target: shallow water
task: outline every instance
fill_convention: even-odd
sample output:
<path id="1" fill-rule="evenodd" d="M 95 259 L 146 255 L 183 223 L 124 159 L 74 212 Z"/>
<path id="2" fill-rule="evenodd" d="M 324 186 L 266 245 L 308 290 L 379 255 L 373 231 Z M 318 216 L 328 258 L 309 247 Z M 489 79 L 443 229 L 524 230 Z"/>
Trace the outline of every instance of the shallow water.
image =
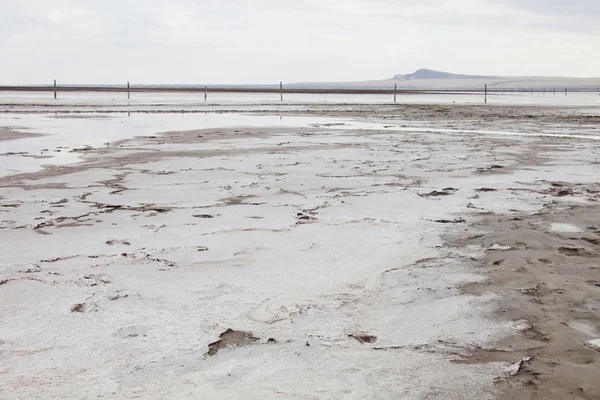
<path id="1" fill-rule="evenodd" d="M 228 114 L 210 113 L 206 114 L 132 114 L 128 116 L 124 114 L 111 114 L 100 117 L 71 118 L 37 114 L 9 115 L 0 115 L 0 126 L 10 126 L 30 132 L 41 133 L 42 136 L 0 141 L 0 164 L 0 177 L 23 172 L 34 172 L 47 164 L 62 165 L 80 161 L 80 154 L 69 152 L 74 148 L 81 148 L 86 146 L 100 147 L 108 143 L 143 136 L 158 134 L 162 132 L 243 126 L 248 127 L 303 127 L 334 122 L 343 123 L 341 119 L 309 117 L 249 115 L 228 113 Z M 17 155 L 6 155 L 6 153 L 28 153 L 27 156 L 44 156 L 44 158 L 34 158 Z"/>
<path id="2" fill-rule="evenodd" d="M 285 94 L 282 103 L 279 93 L 209 93 L 205 102 L 203 92 L 187 93 L 153 92 L 133 93 L 128 100 L 126 93 L 80 92 L 59 92 L 58 99 L 53 99 L 53 92 L 0 92 L 0 110 L 8 109 L 8 105 L 19 105 L 42 104 L 62 106 L 67 105 L 77 105 L 128 106 L 135 107 L 155 105 L 187 107 L 192 106 L 238 105 L 325 104 L 394 104 L 394 94 L 303 94 L 293 93 Z M 600 105 L 600 96 L 593 91 L 583 93 L 570 93 L 566 96 L 562 93 L 550 94 L 536 93 L 492 94 L 488 95 L 488 104 L 568 106 L 587 106 Z M 461 93 L 433 94 L 398 94 L 396 100 L 398 104 L 481 104 L 485 101 L 482 93 Z"/>

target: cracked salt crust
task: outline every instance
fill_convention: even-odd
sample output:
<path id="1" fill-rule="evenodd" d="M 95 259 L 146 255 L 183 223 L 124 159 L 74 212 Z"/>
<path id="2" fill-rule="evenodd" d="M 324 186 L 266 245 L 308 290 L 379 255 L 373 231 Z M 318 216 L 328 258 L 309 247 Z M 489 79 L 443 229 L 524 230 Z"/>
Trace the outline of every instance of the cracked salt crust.
<path id="1" fill-rule="evenodd" d="M 5 362 L 0 377 L 1 397 L 118 398 L 307 398 L 311 396 L 352 399 L 375 398 L 494 398 L 494 378 L 504 373 L 504 363 L 458 364 L 450 362 L 475 345 L 484 347 L 519 329 L 513 324 L 490 320 L 497 299 L 490 295 L 474 296 L 461 294 L 458 285 L 484 280 L 464 257 L 482 254 L 483 249 L 473 249 L 473 254 L 443 251 L 441 235 L 450 228 L 432 221 L 471 212 L 467 204 L 498 213 L 514 207 L 529 213 L 542 207 L 539 179 L 553 179 L 557 166 L 488 175 L 473 172 L 496 162 L 508 167 L 519 162 L 520 152 L 495 153 L 492 141 L 473 148 L 473 139 L 463 131 L 430 133 L 403 131 L 365 136 L 351 125 L 315 133 L 273 151 L 278 143 L 293 142 L 298 137 L 270 130 L 264 138 L 236 138 L 186 146 L 131 141 L 128 152 L 139 148 L 175 152 L 179 155 L 145 161 L 143 157 L 116 167 L 91 168 L 69 174 L 23 182 L 25 187 L 0 187 L 1 200 L 19 204 L 0 217 L 14 222 L 0 231 L 0 241 L 10 250 L 0 253 L 0 279 L 11 279 L 0 287 L 1 345 Z M 204 358 L 207 348 L 227 327 L 251 332 L 264 341 L 255 345 L 221 350 L 214 357 Z M 450 186 L 459 189 L 450 195 L 434 199 L 417 195 Z M 376 343 L 362 344 L 348 336 L 363 333 L 377 336 Z M 492 185 L 501 190 L 477 195 L 475 189 Z M 532 139 L 518 136 L 509 140 L 522 141 L 524 153 Z M 104 160 L 117 156 L 117 150 L 101 155 Z M 147 205 L 164 207 L 164 212 L 143 208 Z M 81 312 L 70 312 L 73 304 L 82 304 Z M 212 153 L 221 147 L 230 153 L 219 155 Z M 265 338 L 276 338 L 276 344 L 265 344 Z M 40 272 L 21 272 L 37 266 Z M 529 190 L 511 192 L 510 186 Z M 443 139 L 444 147 L 430 144 Z"/>

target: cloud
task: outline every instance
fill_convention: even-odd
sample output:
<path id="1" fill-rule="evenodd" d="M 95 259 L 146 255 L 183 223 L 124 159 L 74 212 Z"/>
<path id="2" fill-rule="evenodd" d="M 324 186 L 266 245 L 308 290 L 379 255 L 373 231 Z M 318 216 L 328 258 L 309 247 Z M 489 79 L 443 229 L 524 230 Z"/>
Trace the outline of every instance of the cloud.
<path id="1" fill-rule="evenodd" d="M 177 0 L 103 0 L 3 0 L 0 16 L 0 50 L 5 55 L 3 83 L 26 83 L 45 82 L 55 79 L 76 83 L 109 83 L 127 80 L 150 83 L 230 83 L 378 79 L 424 67 L 447 70 L 460 73 L 596 76 L 600 70 L 600 60 L 591 50 L 600 46 L 599 27 L 590 22 L 600 14 L 600 3 L 585 0 L 568 2 L 556 0 L 425 0 L 258 0 L 251 2 L 236 0 L 207 1 Z"/>
<path id="2" fill-rule="evenodd" d="M 600 3 L 595 0 L 571 0 L 567 1 L 563 0 L 530 0 L 526 1 L 520 0 L 505 0 L 499 2 L 508 5 L 512 8 L 526 10 L 541 15 L 559 15 L 563 17 L 588 15 L 599 16 L 600 14 Z"/>

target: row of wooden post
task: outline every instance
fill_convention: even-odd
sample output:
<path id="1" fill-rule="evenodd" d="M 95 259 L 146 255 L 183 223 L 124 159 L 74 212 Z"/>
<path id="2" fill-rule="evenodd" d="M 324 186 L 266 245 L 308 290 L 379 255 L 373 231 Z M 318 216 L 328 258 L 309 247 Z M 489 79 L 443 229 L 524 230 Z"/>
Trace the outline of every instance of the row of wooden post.
<path id="1" fill-rule="evenodd" d="M 57 99 L 57 82 L 55 78 L 53 86 L 54 98 L 55 99 Z M 127 98 L 130 99 L 130 83 L 128 80 L 127 85 Z M 207 86 L 205 86 L 204 89 L 204 99 L 206 102 L 208 93 L 207 89 Z M 280 82 L 281 101 L 283 101 L 283 89 L 282 82 Z"/>
<path id="2" fill-rule="evenodd" d="M 484 84 L 484 103 L 487 104 L 487 99 L 488 95 L 487 84 Z M 54 99 L 57 99 L 57 82 L 55 78 L 53 87 L 54 89 Z M 283 84 L 280 80 L 280 100 L 283 101 Z M 394 103 L 398 102 L 397 101 L 397 84 L 394 85 Z M 127 85 L 127 98 L 130 99 L 130 83 L 128 80 Z M 204 88 L 204 100 L 206 101 L 208 96 L 207 85 Z M 569 91 L 566 87 L 564 91 L 566 97 Z M 556 89 L 552 89 L 553 95 L 557 94 L 556 93 Z M 515 89 L 511 89 L 511 93 L 513 93 Z M 544 88 L 543 92 L 545 95 L 546 91 Z M 533 94 L 533 89 L 531 89 L 531 94 Z"/>
<path id="3" fill-rule="evenodd" d="M 487 99 L 488 95 L 487 84 L 485 84 L 484 87 L 484 103 L 487 104 Z M 569 95 L 568 94 L 568 88 L 565 88 L 564 91 L 565 96 Z M 556 93 L 556 89 L 554 87 L 552 90 L 553 95 L 557 94 Z M 531 96 L 534 92 L 534 89 L 530 89 Z M 545 96 L 546 92 L 546 89 L 543 89 L 543 93 Z M 511 89 L 511 93 L 514 93 L 514 89 Z M 523 91 L 523 93 L 526 93 L 526 91 Z M 505 90 L 506 89 L 503 89 L 503 93 Z"/>

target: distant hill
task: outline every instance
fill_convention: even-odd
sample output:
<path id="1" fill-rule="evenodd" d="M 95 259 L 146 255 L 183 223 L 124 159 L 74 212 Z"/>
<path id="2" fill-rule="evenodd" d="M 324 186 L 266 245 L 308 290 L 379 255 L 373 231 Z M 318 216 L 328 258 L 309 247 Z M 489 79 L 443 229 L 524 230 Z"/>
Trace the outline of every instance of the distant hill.
<path id="1" fill-rule="evenodd" d="M 394 76 L 392 80 L 404 81 L 404 80 L 427 79 L 479 79 L 483 78 L 488 79 L 497 79 L 497 77 L 488 76 L 466 75 L 456 74 L 450 73 L 427 69 L 419 69 L 413 73 L 405 75 L 399 74 Z"/>
<path id="2" fill-rule="evenodd" d="M 537 90 L 563 90 L 567 88 L 573 90 L 579 90 L 600 91 L 600 78 L 544 77 L 489 76 L 483 75 L 468 75 L 451 73 L 428 69 L 420 69 L 412 73 L 396 75 L 389 79 L 348 82 L 320 82 L 287 84 L 286 88 L 337 89 L 389 89 L 395 86 L 401 90 L 481 90 L 486 84 L 490 90 L 498 89 L 509 90 L 513 89 L 520 90 L 532 89 Z"/>

